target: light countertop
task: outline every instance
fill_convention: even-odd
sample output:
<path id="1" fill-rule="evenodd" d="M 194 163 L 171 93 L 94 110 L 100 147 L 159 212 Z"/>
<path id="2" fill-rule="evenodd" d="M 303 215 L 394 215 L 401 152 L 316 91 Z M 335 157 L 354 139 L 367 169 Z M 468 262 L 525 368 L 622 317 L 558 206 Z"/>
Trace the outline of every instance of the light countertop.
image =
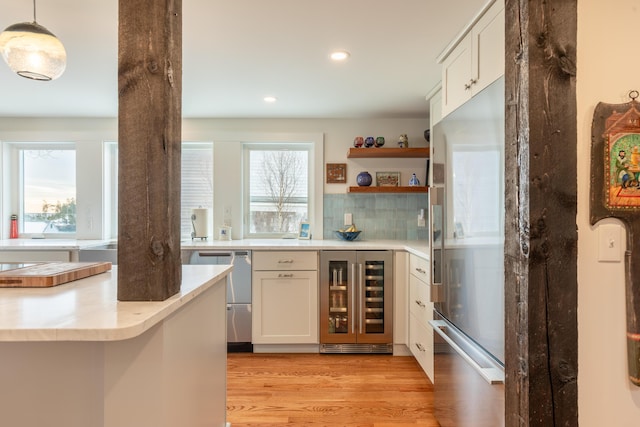
<path id="1" fill-rule="evenodd" d="M 232 250 L 236 249 L 259 250 L 380 250 L 384 249 L 391 250 L 404 250 L 419 256 L 429 257 L 428 242 L 413 240 L 402 241 L 398 240 L 358 240 L 350 242 L 330 239 L 324 240 L 270 239 L 248 239 L 224 241 L 218 240 L 210 240 L 188 239 L 181 242 L 181 249 L 207 249 Z M 6 239 L 0 241 L 0 250 L 80 250 L 115 242 L 112 240 L 77 240 L 55 239 Z"/>
<path id="2" fill-rule="evenodd" d="M 123 340 L 138 336 L 220 281 L 231 271 L 232 267 L 220 265 L 183 266 L 181 291 L 164 301 L 142 302 L 122 302 L 117 300 L 117 266 L 108 272 L 49 288 L 0 288 L 0 341 L 8 342 L 27 341 L 110 341 Z"/>

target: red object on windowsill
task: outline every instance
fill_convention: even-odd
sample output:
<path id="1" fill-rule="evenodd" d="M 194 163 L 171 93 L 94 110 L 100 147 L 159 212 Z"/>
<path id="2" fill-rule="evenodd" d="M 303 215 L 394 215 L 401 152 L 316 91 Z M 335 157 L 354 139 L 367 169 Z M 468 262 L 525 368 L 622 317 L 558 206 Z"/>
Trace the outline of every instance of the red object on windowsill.
<path id="1" fill-rule="evenodd" d="M 11 239 L 18 238 L 18 230 L 17 219 L 17 215 L 13 214 L 15 215 L 11 215 L 11 220 L 10 237 Z"/>

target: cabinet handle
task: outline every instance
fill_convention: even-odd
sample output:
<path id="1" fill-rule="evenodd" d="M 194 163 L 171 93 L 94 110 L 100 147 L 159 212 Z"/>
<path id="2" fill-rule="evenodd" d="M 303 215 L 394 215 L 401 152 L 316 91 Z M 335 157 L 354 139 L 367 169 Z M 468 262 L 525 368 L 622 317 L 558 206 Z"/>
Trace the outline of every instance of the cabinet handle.
<path id="1" fill-rule="evenodd" d="M 418 306 L 423 308 L 427 306 L 423 303 L 423 302 L 419 300 L 415 300 L 415 302 Z"/>
<path id="2" fill-rule="evenodd" d="M 352 277 L 350 289 L 352 294 L 351 296 L 352 306 L 351 315 L 350 315 L 352 327 L 352 333 L 354 336 L 356 331 L 355 326 L 356 320 L 355 316 L 356 308 L 356 291 L 355 287 L 356 283 L 355 263 L 351 265 L 352 269 Z"/>
<path id="3" fill-rule="evenodd" d="M 425 352 L 425 350 L 423 346 L 419 343 L 417 343 L 415 344 L 418 349 L 422 352 Z"/>
<path id="4" fill-rule="evenodd" d="M 288 260 L 279 260 L 278 263 L 281 264 L 290 264 L 294 262 L 293 258 Z"/>
<path id="5" fill-rule="evenodd" d="M 363 281 L 363 265 L 358 263 L 358 270 L 359 274 L 358 283 L 359 284 L 358 291 L 358 300 L 359 314 L 358 312 L 359 333 L 362 334 L 363 330 L 364 317 L 362 313 L 363 309 L 362 291 Z"/>
<path id="6" fill-rule="evenodd" d="M 425 274 L 426 274 L 426 271 L 420 268 L 415 268 L 415 269 L 418 273 Z"/>
<path id="7" fill-rule="evenodd" d="M 278 277 L 281 278 L 292 278 L 295 276 L 292 274 L 283 274 L 282 273 L 278 274 Z"/>
<path id="8" fill-rule="evenodd" d="M 476 84 L 477 84 L 477 79 L 471 79 L 470 82 L 470 86 Z"/>
<path id="9" fill-rule="evenodd" d="M 465 84 L 464 87 L 465 90 L 470 90 L 471 86 L 471 83 L 467 84 Z"/>

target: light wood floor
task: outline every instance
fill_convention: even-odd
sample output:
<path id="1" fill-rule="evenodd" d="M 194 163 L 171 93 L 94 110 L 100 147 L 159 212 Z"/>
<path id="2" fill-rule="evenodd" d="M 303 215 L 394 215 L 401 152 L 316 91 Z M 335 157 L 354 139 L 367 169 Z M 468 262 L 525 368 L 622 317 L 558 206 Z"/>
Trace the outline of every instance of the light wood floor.
<path id="1" fill-rule="evenodd" d="M 439 427 L 433 415 L 433 385 L 412 357 L 380 355 L 259 354 L 243 353 L 230 353 L 228 357 L 227 392 L 227 420 L 234 427 L 259 426 L 280 426 L 385 427 L 413 425 L 431 427 Z"/>

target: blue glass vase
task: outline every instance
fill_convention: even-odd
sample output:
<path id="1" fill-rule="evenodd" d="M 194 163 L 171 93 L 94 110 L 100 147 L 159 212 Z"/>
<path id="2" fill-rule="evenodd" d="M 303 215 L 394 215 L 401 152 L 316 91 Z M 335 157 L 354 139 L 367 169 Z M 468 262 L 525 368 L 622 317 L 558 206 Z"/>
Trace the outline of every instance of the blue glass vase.
<path id="1" fill-rule="evenodd" d="M 372 176 L 367 172 L 366 171 L 359 173 L 357 176 L 357 184 L 360 186 L 370 186 L 372 182 Z"/>

